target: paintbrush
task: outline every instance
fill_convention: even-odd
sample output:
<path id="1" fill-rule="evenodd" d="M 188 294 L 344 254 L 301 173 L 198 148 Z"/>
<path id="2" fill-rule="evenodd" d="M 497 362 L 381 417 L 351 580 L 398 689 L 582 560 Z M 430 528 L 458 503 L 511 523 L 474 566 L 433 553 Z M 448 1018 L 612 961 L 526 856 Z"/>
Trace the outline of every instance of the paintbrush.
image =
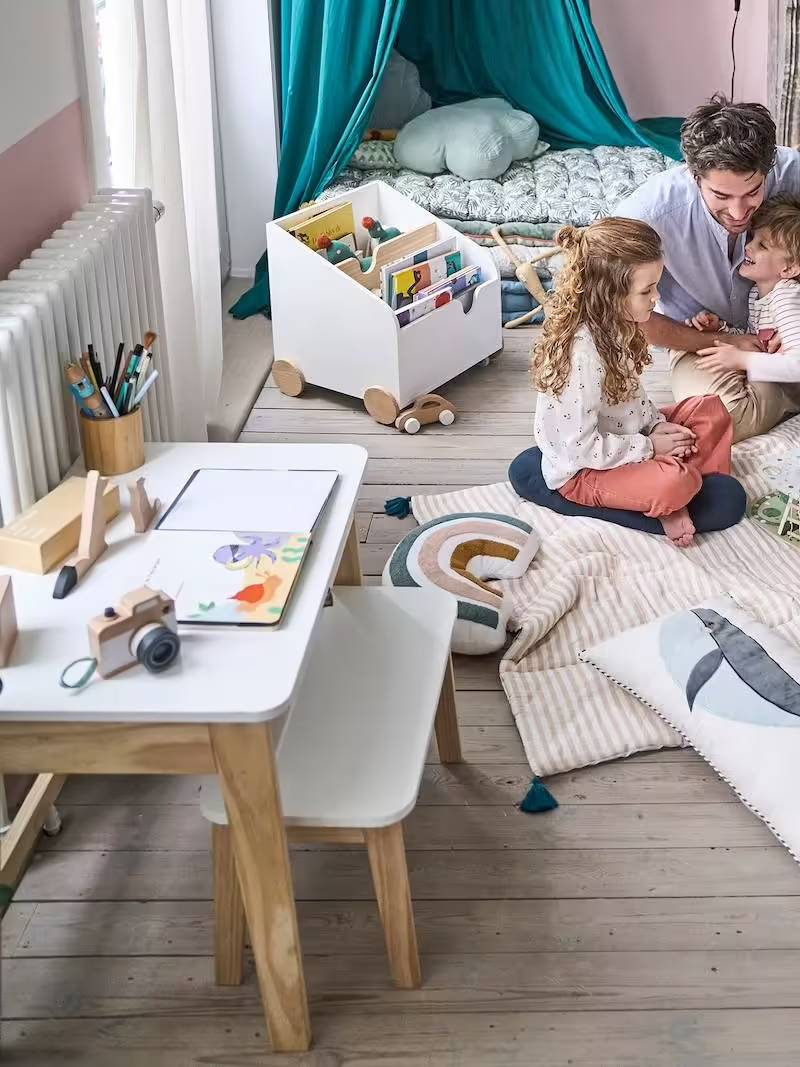
<path id="1" fill-rule="evenodd" d="M 134 385 L 136 393 L 141 389 L 146 379 L 147 371 L 152 360 L 152 347 L 157 338 L 157 334 L 153 331 L 149 331 L 144 334 L 143 346 L 144 350 L 137 366 L 137 372 Z"/>

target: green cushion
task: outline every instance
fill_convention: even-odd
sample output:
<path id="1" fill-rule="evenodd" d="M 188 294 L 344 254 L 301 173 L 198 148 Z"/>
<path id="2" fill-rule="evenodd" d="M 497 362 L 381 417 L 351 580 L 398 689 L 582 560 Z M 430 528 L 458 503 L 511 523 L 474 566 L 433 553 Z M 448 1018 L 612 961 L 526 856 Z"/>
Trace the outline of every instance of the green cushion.
<path id="1" fill-rule="evenodd" d="M 433 109 L 413 119 L 399 131 L 395 144 L 395 157 L 400 166 L 428 174 L 437 174 L 448 171 L 466 180 L 495 178 L 504 173 L 513 161 L 532 158 L 537 146 L 539 127 L 535 119 L 527 113 L 513 109 L 506 100 L 490 97 Z"/>

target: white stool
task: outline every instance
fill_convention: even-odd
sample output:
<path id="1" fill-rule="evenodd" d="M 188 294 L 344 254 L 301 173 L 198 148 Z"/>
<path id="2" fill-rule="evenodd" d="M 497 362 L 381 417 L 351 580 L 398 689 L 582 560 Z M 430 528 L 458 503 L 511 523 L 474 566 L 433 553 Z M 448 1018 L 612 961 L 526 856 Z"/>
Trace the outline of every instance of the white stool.
<path id="1" fill-rule="evenodd" d="M 335 588 L 333 606 L 325 609 L 301 689 L 278 745 L 278 763 L 281 798 L 289 840 L 366 845 L 393 979 L 400 988 L 418 988 L 421 977 L 401 820 L 415 807 L 431 733 L 435 729 L 441 762 L 462 762 L 449 646 L 457 608 L 453 597 L 437 589 L 373 588 Z M 223 799 L 216 778 L 205 779 L 200 796 L 203 813 L 213 825 L 216 978 L 219 984 L 241 983 L 245 920 Z"/>

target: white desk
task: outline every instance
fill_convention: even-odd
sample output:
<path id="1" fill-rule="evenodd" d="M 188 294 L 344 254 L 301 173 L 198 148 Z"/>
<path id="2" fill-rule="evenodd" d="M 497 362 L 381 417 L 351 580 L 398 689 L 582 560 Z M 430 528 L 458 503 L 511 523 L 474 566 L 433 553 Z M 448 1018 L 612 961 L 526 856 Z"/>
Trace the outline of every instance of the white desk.
<path id="1" fill-rule="evenodd" d="M 13 572 L 19 635 L 10 666 L 0 672 L 0 773 L 219 773 L 231 825 L 240 879 L 263 1000 L 274 1049 L 286 1051 L 307 1049 L 311 1038 L 288 854 L 269 723 L 290 709 L 302 679 L 309 646 L 331 584 L 361 584 L 353 513 L 367 458 L 364 448 L 348 445 L 150 444 L 144 468 L 117 480 L 124 483 L 144 474 L 149 495 L 168 505 L 195 469 L 214 467 L 336 469 L 340 476 L 325 510 L 285 616 L 279 628 L 182 627 L 180 662 L 158 677 L 138 667 L 106 681 L 96 677 L 84 690 L 73 693 L 59 687 L 59 675 L 68 661 L 88 654 L 87 621 L 147 577 L 142 572 L 154 554 L 158 531 L 136 536 L 127 510 L 107 528 L 108 550 L 63 602 L 51 599 L 56 572 L 40 577 Z"/>

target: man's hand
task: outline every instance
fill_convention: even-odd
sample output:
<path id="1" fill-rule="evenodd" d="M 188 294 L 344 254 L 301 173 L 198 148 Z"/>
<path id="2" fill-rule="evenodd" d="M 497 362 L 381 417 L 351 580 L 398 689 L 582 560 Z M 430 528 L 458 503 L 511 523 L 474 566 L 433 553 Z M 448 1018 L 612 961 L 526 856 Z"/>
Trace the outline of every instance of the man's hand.
<path id="1" fill-rule="evenodd" d="M 679 458 L 687 458 L 697 451 L 695 434 L 688 428 L 680 425 L 667 422 L 660 422 L 654 427 L 649 436 L 654 448 L 654 455 L 670 455 Z"/>
<path id="2" fill-rule="evenodd" d="M 719 348 L 732 348 L 741 351 L 764 351 L 764 346 L 760 340 L 756 335 L 748 334 L 736 335 L 738 334 L 725 334 L 714 347 Z M 702 354 L 710 350 L 708 349 L 700 349 L 697 354 Z"/>
<path id="3" fill-rule="evenodd" d="M 720 332 L 723 326 L 723 320 L 713 312 L 705 310 L 690 318 L 692 319 L 687 319 L 685 324 L 694 328 L 702 332 Z"/>
<path id="4" fill-rule="evenodd" d="M 700 349 L 698 355 L 702 357 L 696 362 L 699 368 L 716 373 L 737 372 L 741 373 L 746 372 L 749 362 L 748 352 L 755 349 L 745 349 L 729 344 Z"/>

